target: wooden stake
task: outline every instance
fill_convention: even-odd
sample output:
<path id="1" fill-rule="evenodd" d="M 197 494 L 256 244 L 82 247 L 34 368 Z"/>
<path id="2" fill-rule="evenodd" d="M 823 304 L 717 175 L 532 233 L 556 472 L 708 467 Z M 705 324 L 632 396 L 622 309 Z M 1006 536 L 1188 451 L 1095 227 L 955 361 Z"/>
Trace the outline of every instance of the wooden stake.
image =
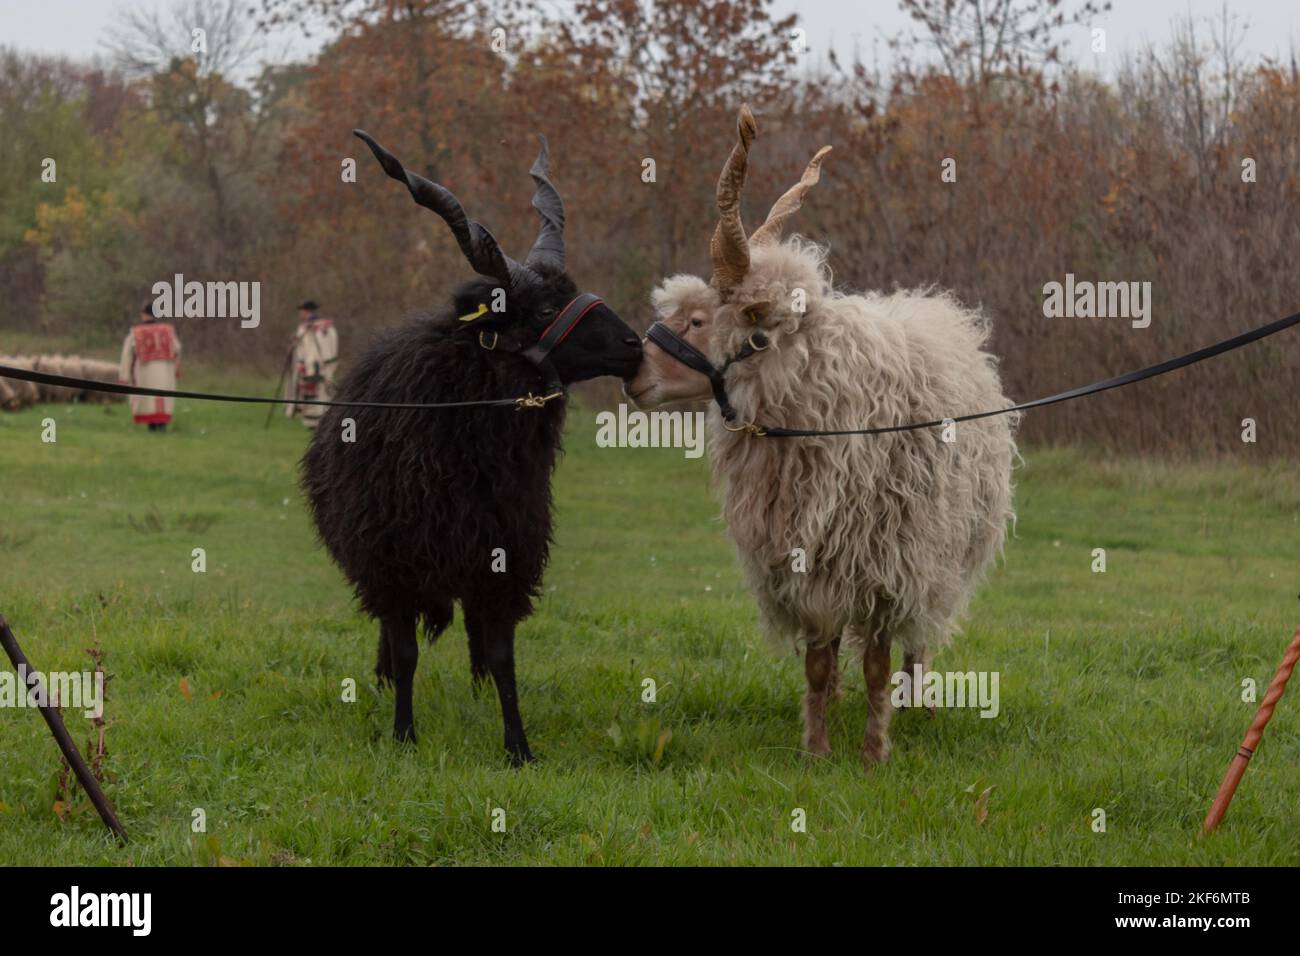
<path id="1" fill-rule="evenodd" d="M 1204 832 L 1213 832 L 1222 820 L 1251 758 L 1258 747 L 1266 727 L 1300 657 L 1300 628 L 1299 626 L 1268 688 L 1254 718 L 1236 755 L 1231 762 L 1204 822 Z"/>
<path id="2" fill-rule="evenodd" d="M 104 823 L 124 846 L 127 842 L 127 834 L 115 815 L 114 809 L 96 779 L 83 760 L 64 724 L 59 710 L 50 703 L 47 693 L 41 692 L 39 699 L 44 700 L 39 709 L 64 756 L 74 771 L 77 779 L 95 807 Z M 17 672 L 24 675 L 24 692 L 28 692 L 30 688 L 39 688 L 39 678 L 22 651 L 4 616 L 0 613 L 0 642 Z"/>
<path id="3" fill-rule="evenodd" d="M 281 395 L 285 378 L 291 366 L 298 340 L 296 338 L 294 342 L 290 347 L 286 355 L 273 397 L 277 397 Z M 268 414 L 264 426 L 264 430 L 269 429 L 274 411 L 278 406 L 274 404 L 270 404 L 268 408 Z"/>

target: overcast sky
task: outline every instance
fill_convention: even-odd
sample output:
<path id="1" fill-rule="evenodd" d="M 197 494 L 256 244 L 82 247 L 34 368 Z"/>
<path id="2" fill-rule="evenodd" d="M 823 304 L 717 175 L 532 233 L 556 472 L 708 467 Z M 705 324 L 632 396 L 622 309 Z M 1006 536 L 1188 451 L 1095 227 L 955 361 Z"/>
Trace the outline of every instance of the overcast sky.
<path id="1" fill-rule="evenodd" d="M 1098 17 L 1095 23 L 1071 29 L 1064 36 L 1068 59 L 1085 66 L 1102 70 L 1119 54 L 1138 51 L 1149 43 L 1164 44 L 1170 36 L 1173 19 L 1190 14 L 1198 20 L 1218 19 L 1225 8 L 1246 27 L 1241 48 L 1243 53 L 1289 58 L 1292 39 L 1300 40 L 1300 3 L 1295 0 L 1138 0 L 1112 0 L 1112 11 Z M 899 9 L 896 0 L 777 0 L 774 9 L 784 12 L 797 12 L 803 21 L 811 53 L 834 48 L 841 57 L 850 59 L 856 42 L 864 58 L 870 63 L 874 41 L 915 27 Z M 1108 56 L 1101 60 L 1091 52 L 1091 25 L 1106 29 Z M 1066 8 L 1076 5 L 1066 0 Z"/>
<path id="2" fill-rule="evenodd" d="M 169 0 L 135 0 L 125 3 L 114 0 L 0 0 L 0 44 L 75 57 L 89 57 L 100 52 L 105 29 L 121 6 L 166 7 Z M 777 0 L 773 9 L 779 13 L 796 12 L 801 15 L 814 63 L 832 47 L 845 59 L 851 58 L 856 43 L 869 62 L 876 42 L 911 26 L 893 0 Z M 1200 19 L 1216 17 L 1225 5 L 1222 0 L 1113 0 L 1114 10 L 1098 18 L 1097 26 L 1107 29 L 1108 56 L 1099 60 L 1091 52 L 1089 31 L 1078 27 L 1067 38 L 1070 57 L 1083 65 L 1104 70 L 1119 53 L 1138 50 L 1147 42 L 1163 43 L 1169 37 L 1171 20 L 1188 12 Z M 1243 53 L 1288 58 L 1292 42 L 1300 39 L 1300 4 L 1295 0 L 1234 0 L 1225 6 L 1248 25 L 1242 47 Z M 297 55 L 309 54 L 314 46 L 294 35 L 293 49 Z M 540 0 L 553 9 L 565 9 L 572 0 Z"/>

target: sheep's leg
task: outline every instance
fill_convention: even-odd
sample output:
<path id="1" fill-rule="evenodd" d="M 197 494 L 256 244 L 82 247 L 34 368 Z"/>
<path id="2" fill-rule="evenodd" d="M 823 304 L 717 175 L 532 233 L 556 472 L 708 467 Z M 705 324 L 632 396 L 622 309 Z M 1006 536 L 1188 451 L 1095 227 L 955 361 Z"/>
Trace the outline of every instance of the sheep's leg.
<path id="1" fill-rule="evenodd" d="M 464 616 L 468 642 L 471 672 L 471 689 L 473 696 L 477 698 L 483 685 L 489 677 L 484 652 L 484 631 L 477 619 L 467 612 Z"/>
<path id="2" fill-rule="evenodd" d="M 908 649 L 904 655 L 903 670 L 908 676 L 910 682 L 909 686 L 919 688 L 915 693 L 919 693 L 924 690 L 924 679 L 931 666 L 931 656 L 928 645 L 917 649 Z M 935 707 L 929 705 L 926 709 L 930 719 L 934 719 L 936 715 Z M 901 706 L 910 707 L 910 702 L 905 702 Z"/>
<path id="3" fill-rule="evenodd" d="M 413 724 L 412 695 L 414 675 L 417 667 L 419 650 L 416 629 L 416 619 L 414 615 L 393 615 L 384 618 L 381 623 L 381 632 L 388 651 L 395 693 L 394 737 L 400 742 L 414 743 L 416 739 Z"/>
<path id="4" fill-rule="evenodd" d="M 826 708 L 831 686 L 837 669 L 837 657 L 834 643 L 818 647 L 808 646 L 805 655 L 805 673 L 807 684 L 803 710 L 804 722 L 803 748 L 810 755 L 825 755 L 830 753 L 826 725 Z"/>
<path id="5" fill-rule="evenodd" d="M 892 710 L 889 690 L 890 686 L 890 639 L 887 634 L 879 633 L 866 645 L 863 656 L 863 666 L 867 689 L 868 714 L 863 746 L 863 758 L 868 768 L 885 761 L 889 754 L 888 728 Z"/>
<path id="6" fill-rule="evenodd" d="M 515 622 L 511 621 L 484 623 L 482 632 L 485 663 L 498 692 L 504 727 L 504 744 L 512 764 L 517 767 L 535 759 L 529 748 L 519 709 L 515 674 L 514 653 Z"/>
<path id="7" fill-rule="evenodd" d="M 841 644 L 841 637 L 837 637 L 830 643 L 831 655 L 831 671 L 827 694 L 829 700 L 841 700 L 843 695 L 839 662 L 839 652 Z"/>
<path id="8" fill-rule="evenodd" d="M 380 688 L 392 686 L 394 679 L 394 667 L 387 637 L 381 621 L 381 632 L 379 637 L 377 659 L 375 671 Z"/>

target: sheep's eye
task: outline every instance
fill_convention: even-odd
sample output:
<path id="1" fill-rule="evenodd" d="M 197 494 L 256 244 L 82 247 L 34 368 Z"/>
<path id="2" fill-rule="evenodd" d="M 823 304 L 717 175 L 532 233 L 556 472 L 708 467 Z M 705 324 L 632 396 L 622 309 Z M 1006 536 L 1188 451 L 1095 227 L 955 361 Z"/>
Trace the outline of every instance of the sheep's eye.
<path id="1" fill-rule="evenodd" d="M 758 323 L 767 318 L 769 303 L 764 302 L 762 303 L 755 303 L 743 308 L 741 313 L 752 323 Z"/>
<path id="2" fill-rule="evenodd" d="M 699 328 L 703 326 L 702 320 L 697 319 L 693 319 L 690 323 L 693 328 Z"/>

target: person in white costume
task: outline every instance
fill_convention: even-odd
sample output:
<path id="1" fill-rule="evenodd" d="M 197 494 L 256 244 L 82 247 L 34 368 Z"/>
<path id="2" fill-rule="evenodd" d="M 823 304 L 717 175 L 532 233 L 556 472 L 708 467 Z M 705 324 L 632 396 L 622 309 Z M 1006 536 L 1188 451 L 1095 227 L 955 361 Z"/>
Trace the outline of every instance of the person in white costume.
<path id="1" fill-rule="evenodd" d="M 119 383 L 174 391 L 180 374 L 179 367 L 181 344 L 172 324 L 157 320 L 154 315 L 151 302 L 146 302 L 141 311 L 141 321 L 133 327 L 124 340 L 118 372 Z M 171 420 L 174 408 L 174 399 L 167 397 L 132 395 L 130 401 L 134 422 L 138 424 L 147 424 L 150 432 L 164 432 Z"/>
<path id="2" fill-rule="evenodd" d="M 338 335 L 333 322 L 318 315 L 319 307 L 315 301 L 307 300 L 299 308 L 301 322 L 296 331 L 292 348 L 291 373 L 286 385 L 285 399 L 294 400 L 331 400 L 334 393 L 334 381 L 338 358 Z M 306 404 L 286 404 L 286 416 L 300 415 L 305 426 L 314 430 L 325 411 L 325 406 Z"/>

